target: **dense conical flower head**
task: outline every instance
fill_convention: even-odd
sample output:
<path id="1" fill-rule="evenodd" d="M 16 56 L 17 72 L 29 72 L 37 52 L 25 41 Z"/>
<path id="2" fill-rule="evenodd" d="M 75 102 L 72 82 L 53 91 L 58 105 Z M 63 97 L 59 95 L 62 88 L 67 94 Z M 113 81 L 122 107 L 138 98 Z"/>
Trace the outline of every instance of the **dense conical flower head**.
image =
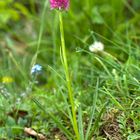
<path id="1" fill-rule="evenodd" d="M 69 6 L 69 0 L 50 0 L 50 3 L 51 9 L 55 9 L 64 10 L 68 10 Z"/>

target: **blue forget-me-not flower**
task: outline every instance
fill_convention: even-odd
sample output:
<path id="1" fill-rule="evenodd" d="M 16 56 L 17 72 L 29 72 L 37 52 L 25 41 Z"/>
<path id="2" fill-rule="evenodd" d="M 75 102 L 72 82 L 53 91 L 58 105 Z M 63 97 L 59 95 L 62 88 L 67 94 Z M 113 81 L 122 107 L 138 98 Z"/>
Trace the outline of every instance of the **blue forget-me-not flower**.
<path id="1" fill-rule="evenodd" d="M 42 66 L 38 64 L 36 64 L 32 67 L 31 72 L 31 74 L 40 74 L 42 70 Z"/>

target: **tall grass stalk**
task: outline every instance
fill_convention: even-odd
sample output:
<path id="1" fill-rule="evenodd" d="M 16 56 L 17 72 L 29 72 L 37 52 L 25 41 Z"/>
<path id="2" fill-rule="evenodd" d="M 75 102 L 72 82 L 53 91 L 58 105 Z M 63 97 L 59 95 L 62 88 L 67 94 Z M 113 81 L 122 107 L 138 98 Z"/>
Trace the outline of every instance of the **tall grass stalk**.
<path id="1" fill-rule="evenodd" d="M 39 35 L 38 38 L 36 51 L 32 59 L 31 66 L 32 67 L 36 62 L 38 56 L 41 43 L 41 41 L 44 29 L 44 21 L 47 7 L 48 3 L 48 2 L 49 1 L 45 0 L 44 5 L 43 11 L 41 17 L 41 23 L 39 31 Z"/>
<path id="2" fill-rule="evenodd" d="M 71 81 L 69 69 L 67 59 L 66 52 L 65 41 L 64 36 L 63 21 L 62 12 L 59 12 L 59 17 L 60 27 L 61 43 L 61 58 L 65 73 L 66 81 L 67 86 L 68 90 L 69 99 L 71 107 L 72 115 L 73 123 L 72 121 L 74 131 L 76 136 L 76 139 L 79 140 L 80 140 L 80 138 L 78 128 L 76 116 L 76 112 L 74 103 L 74 99 L 72 87 L 72 81 Z"/>

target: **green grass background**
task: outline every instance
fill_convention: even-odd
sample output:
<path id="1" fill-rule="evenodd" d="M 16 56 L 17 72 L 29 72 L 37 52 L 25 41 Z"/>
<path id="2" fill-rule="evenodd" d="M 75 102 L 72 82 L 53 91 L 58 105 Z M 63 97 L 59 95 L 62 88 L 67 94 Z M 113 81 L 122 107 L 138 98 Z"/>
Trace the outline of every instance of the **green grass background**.
<path id="1" fill-rule="evenodd" d="M 75 107 L 77 111 L 77 119 L 81 136 L 81 140 L 126 140 L 136 140 L 140 139 L 140 107 L 139 105 L 140 97 L 140 32 L 139 28 L 140 24 L 140 4 L 139 0 L 135 0 L 131 1 L 127 0 L 84 0 L 82 1 L 76 0 L 70 2 L 70 8 L 67 12 L 63 12 L 64 28 L 68 60 L 74 93 L 75 101 Z M 0 87 L 0 138 L 11 139 L 33 139 L 26 136 L 23 131 L 25 127 L 30 127 L 43 134 L 50 140 L 58 139 L 62 140 L 69 139 L 75 139 L 74 133 L 70 121 L 70 117 L 67 91 L 64 73 L 60 58 L 60 41 L 58 15 L 57 11 L 50 9 L 48 1 L 26 0 L 22 1 L 10 0 L 0 1 L 0 64 L 0 76 L 1 80 Z M 33 84 L 33 79 L 30 73 L 34 55 L 36 52 L 37 46 L 39 46 L 38 56 L 36 62 L 43 66 L 43 73 L 37 77 L 38 83 Z M 95 41 L 101 41 L 105 47 L 103 53 L 96 54 L 89 51 L 89 46 Z M 13 77 L 14 82 L 5 84 L 2 82 L 2 78 L 7 76 Z M 26 116 L 17 118 L 18 114 L 14 109 L 28 112 Z M 13 111 L 13 116 L 9 115 Z M 90 130 L 88 134 L 88 126 Z"/>

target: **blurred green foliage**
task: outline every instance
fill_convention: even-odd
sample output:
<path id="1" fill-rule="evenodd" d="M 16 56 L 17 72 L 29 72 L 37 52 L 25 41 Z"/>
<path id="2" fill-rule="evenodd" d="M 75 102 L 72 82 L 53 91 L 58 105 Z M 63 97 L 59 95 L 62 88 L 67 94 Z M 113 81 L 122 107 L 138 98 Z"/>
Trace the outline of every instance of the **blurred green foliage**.
<path id="1" fill-rule="evenodd" d="M 30 14 L 29 13 L 28 9 L 21 3 L 14 0 L 1 0 L 0 3 L 0 28 L 4 28 L 8 22 L 13 21 L 17 22 L 18 21 L 24 16 L 25 17 L 29 17 Z"/>

